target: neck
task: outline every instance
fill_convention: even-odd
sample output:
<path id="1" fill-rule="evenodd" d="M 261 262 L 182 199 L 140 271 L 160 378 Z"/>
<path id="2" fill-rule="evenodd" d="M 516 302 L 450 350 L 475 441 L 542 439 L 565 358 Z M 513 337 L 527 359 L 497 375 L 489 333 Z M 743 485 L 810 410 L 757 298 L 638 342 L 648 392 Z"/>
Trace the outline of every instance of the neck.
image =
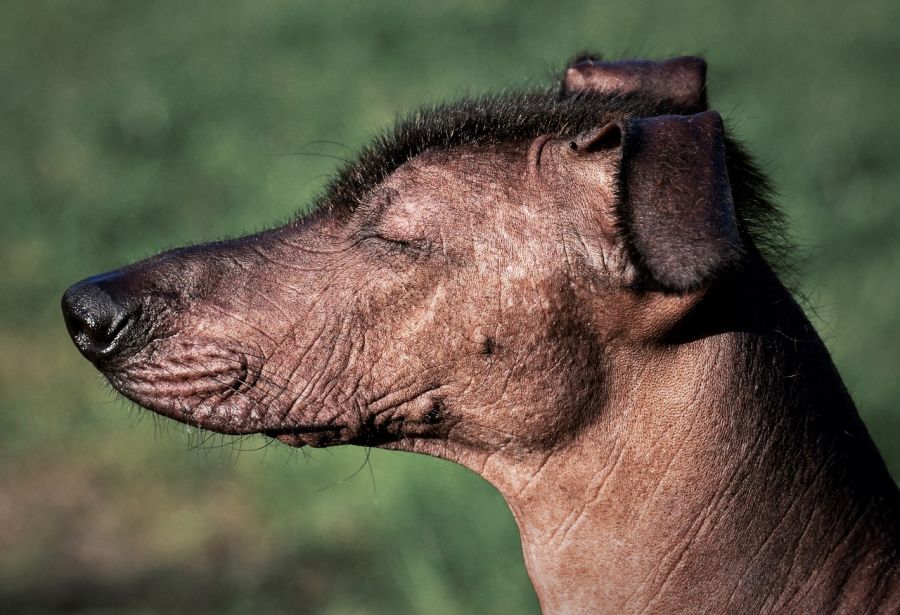
<path id="1" fill-rule="evenodd" d="M 630 362 L 605 374 L 614 396 L 576 439 L 540 458 L 510 461 L 495 455 L 480 472 L 503 492 L 519 525 L 526 565 L 546 613 L 649 612 L 829 612 L 849 607 L 856 613 L 900 608 L 900 504 L 898 493 L 820 341 L 799 308 L 771 273 L 763 272 L 768 293 L 753 285 L 754 297 L 727 283 L 708 297 L 674 343 L 631 355 Z M 739 316 L 727 323 L 718 318 L 721 313 Z"/>

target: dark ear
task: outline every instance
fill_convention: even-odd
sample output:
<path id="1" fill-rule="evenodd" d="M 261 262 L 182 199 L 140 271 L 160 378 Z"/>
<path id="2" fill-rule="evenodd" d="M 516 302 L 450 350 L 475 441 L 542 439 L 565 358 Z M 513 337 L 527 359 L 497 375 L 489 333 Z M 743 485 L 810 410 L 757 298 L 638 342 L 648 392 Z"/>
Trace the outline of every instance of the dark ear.
<path id="1" fill-rule="evenodd" d="M 652 98 L 672 101 L 689 112 L 706 110 L 707 106 L 705 81 L 707 66 L 702 58 L 690 56 L 678 57 L 663 61 L 630 60 L 614 62 L 602 62 L 597 55 L 582 54 L 571 61 L 565 73 L 563 84 L 563 92 L 592 91 L 604 94 L 626 94 L 641 93 Z"/>
<path id="2" fill-rule="evenodd" d="M 617 214 L 623 238 L 638 268 L 654 286 L 668 292 L 687 292 L 706 285 L 719 274 L 738 263 L 743 253 L 727 171 L 722 120 L 716 112 L 709 111 L 690 116 L 664 116 L 648 118 L 634 118 L 608 125 L 573 142 L 572 149 L 585 155 L 598 150 L 617 152 L 620 158 L 617 204 Z"/>

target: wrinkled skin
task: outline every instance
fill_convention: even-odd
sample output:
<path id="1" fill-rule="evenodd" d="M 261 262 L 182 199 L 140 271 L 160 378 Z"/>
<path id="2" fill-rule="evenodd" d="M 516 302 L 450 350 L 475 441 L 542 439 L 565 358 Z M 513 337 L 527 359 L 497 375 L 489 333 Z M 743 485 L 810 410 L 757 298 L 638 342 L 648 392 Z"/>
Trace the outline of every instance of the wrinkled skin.
<path id="1" fill-rule="evenodd" d="M 735 236 L 730 198 L 719 195 L 729 175 L 715 159 L 721 145 L 714 113 L 632 125 L 621 111 L 578 138 L 551 134 L 499 143 L 428 150 L 404 162 L 352 207 L 326 207 L 288 226 L 243 239 L 171 251 L 76 287 L 63 300 L 70 331 L 79 346 L 123 394 L 149 409 L 192 425 L 229 434 L 262 433 L 291 445 L 327 446 L 347 443 L 415 451 L 456 461 L 479 472 L 505 495 L 521 529 L 526 563 L 545 612 L 892 611 L 900 602 L 897 492 L 815 332 L 744 233 Z M 93 317 L 81 306 L 97 299 L 83 288 L 100 287 L 131 315 L 110 329 L 100 348 L 89 345 Z M 570 67 L 565 79 L 599 91 L 647 64 L 616 64 L 613 72 L 589 57 Z M 678 156 L 631 174 L 645 184 L 622 186 L 620 169 L 641 158 L 624 144 L 639 135 L 645 158 L 657 137 Z M 706 64 L 677 61 L 679 98 L 689 83 L 701 83 Z M 638 257 L 623 227 L 623 197 L 647 203 L 631 203 Z M 709 173 L 678 179 L 697 162 L 709 159 Z M 665 70 L 653 67 L 653 92 L 665 91 Z M 664 284 L 687 279 L 695 269 L 700 277 L 676 290 Z M 660 210 L 653 200 L 664 187 L 672 197 Z M 705 90 L 688 97 L 690 105 L 705 105 Z M 692 66 L 703 72 L 697 80 L 683 77 Z M 691 211 L 677 210 L 681 193 Z M 640 283 L 651 271 L 657 285 Z"/>
<path id="2" fill-rule="evenodd" d="M 603 390 L 591 358 L 601 356 L 601 341 L 622 332 L 621 318 L 599 318 L 581 307 L 599 293 L 636 304 L 622 289 L 628 272 L 615 241 L 611 219 L 600 239 L 604 268 L 592 264 L 577 230 L 583 211 L 561 207 L 558 186 L 569 149 L 565 140 L 492 151 L 439 153 L 422 156 L 403 166 L 345 221 L 325 213 L 252 238 L 162 254 L 129 272 L 132 284 L 163 277 L 180 293 L 177 306 L 165 303 L 158 332 L 144 349 L 109 368 L 113 384 L 138 403 L 183 422 L 226 433 L 267 433 L 289 444 L 317 446 L 352 443 L 411 448 L 459 461 L 504 447 L 525 452 L 552 448 L 557 440 L 572 437 Z M 515 194 L 499 188 L 516 185 Z M 427 190 L 440 185 L 438 196 Z"/>
<path id="3" fill-rule="evenodd" d="M 619 283 L 605 273 L 590 271 L 576 244 L 578 238 L 554 201 L 551 183 L 538 172 L 526 148 L 490 153 L 504 164 L 484 165 L 479 154 L 433 154 L 408 163 L 345 221 L 323 214 L 250 239 L 168 253 L 139 266 L 130 274 L 140 280 L 164 275 L 174 280 L 181 297 L 177 309 L 168 304 L 157 335 L 142 351 L 111 367 L 111 381 L 136 402 L 181 421 L 226 433 L 268 432 L 289 443 L 317 446 L 349 442 L 423 447 L 433 454 L 455 459 L 508 445 L 525 450 L 544 449 L 568 432 L 589 400 L 554 397 L 553 391 L 570 391 L 592 378 L 585 359 L 598 353 L 593 327 L 608 328 L 611 322 L 596 323 L 578 310 L 582 295 Z M 521 188 L 515 196 L 493 188 L 514 183 Z M 424 187 L 442 185 L 440 198 L 422 193 Z"/>

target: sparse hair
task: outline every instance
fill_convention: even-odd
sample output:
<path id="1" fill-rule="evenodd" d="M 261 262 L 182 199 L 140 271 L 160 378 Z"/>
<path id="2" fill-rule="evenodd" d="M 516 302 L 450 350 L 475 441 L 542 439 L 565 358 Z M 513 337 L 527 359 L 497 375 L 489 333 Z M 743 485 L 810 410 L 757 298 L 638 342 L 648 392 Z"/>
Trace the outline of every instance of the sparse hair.
<path id="1" fill-rule="evenodd" d="M 530 92 L 510 92 L 498 95 L 464 98 L 458 101 L 426 108 L 405 116 L 361 151 L 355 160 L 343 167 L 329 183 L 317 205 L 338 212 L 351 212 L 377 186 L 401 165 L 428 150 L 445 150 L 457 147 L 473 147 L 528 141 L 546 133 L 562 138 L 571 138 L 610 122 L 632 117 L 691 114 L 697 110 L 683 107 L 670 100 L 654 99 L 638 94 L 602 94 L 589 91 L 565 92 L 554 88 Z M 740 233 L 745 240 L 756 246 L 773 267 L 784 273 L 791 250 L 783 216 L 771 200 L 772 191 L 766 177 L 740 145 L 732 137 L 726 137 L 728 170 Z"/>

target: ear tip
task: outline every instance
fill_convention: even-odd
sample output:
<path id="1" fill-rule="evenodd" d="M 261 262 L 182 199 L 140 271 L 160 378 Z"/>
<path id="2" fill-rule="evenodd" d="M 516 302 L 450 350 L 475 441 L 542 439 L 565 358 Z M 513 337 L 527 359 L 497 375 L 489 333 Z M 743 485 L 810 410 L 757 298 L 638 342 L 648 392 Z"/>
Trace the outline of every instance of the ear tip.
<path id="1" fill-rule="evenodd" d="M 588 65 L 584 64 L 572 64 L 565 70 L 562 87 L 564 92 L 576 92 L 589 89 L 588 85 L 588 81 L 584 74 L 582 69 Z"/>
<path id="2" fill-rule="evenodd" d="M 710 109 L 694 114 L 693 117 L 700 121 L 704 123 L 720 125 L 720 127 L 723 123 L 722 118 L 718 111 Z"/>
<path id="3" fill-rule="evenodd" d="M 706 61 L 703 57 L 690 55 L 685 55 L 672 58 L 665 61 L 666 64 L 688 70 L 692 70 L 705 75 L 707 71 L 708 65 Z"/>
<path id="4" fill-rule="evenodd" d="M 642 94 L 647 97 L 677 103 L 682 110 L 698 110 L 706 108 L 706 60 L 697 56 L 683 56 L 657 61 L 635 59 L 604 62 L 599 54 L 584 52 L 576 55 L 568 62 L 562 84 L 562 92 L 592 91 L 604 94 Z"/>
<path id="5" fill-rule="evenodd" d="M 724 147 L 725 128 L 723 119 L 717 111 L 711 110 L 701 112 L 688 117 L 690 123 L 698 127 L 700 131 L 705 133 L 711 137 L 712 141 L 719 144 Z"/>
<path id="6" fill-rule="evenodd" d="M 587 66 L 602 61 L 602 55 L 598 53 L 587 51 L 582 51 L 573 55 L 566 65 L 568 70 L 580 66 Z"/>

